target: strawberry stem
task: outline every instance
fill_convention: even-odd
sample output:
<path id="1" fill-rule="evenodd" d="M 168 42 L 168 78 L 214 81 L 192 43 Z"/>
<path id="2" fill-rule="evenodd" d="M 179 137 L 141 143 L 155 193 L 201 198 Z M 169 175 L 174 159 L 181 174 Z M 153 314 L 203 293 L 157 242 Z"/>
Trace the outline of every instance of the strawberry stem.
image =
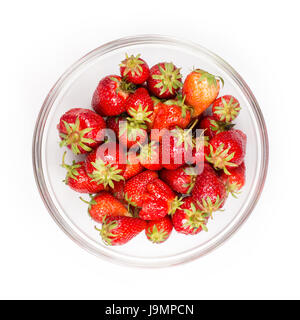
<path id="1" fill-rule="evenodd" d="M 65 157 L 67 153 L 66 151 L 65 151 L 62 158 L 62 162 L 61 167 L 62 167 L 67 170 L 67 172 L 65 180 L 64 180 L 67 185 L 68 183 L 68 179 L 71 178 L 75 180 L 78 180 L 77 176 L 79 175 L 78 171 L 76 170 L 82 165 L 76 163 L 73 159 L 73 161 L 72 165 L 69 165 L 65 163 Z"/>

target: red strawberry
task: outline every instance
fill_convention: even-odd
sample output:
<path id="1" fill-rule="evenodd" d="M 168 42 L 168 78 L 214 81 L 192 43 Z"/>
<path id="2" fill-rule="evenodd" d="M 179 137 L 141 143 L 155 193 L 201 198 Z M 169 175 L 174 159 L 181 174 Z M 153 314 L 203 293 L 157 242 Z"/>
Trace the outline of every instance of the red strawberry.
<path id="1" fill-rule="evenodd" d="M 125 182 L 126 181 L 122 180 L 118 182 L 114 182 L 114 186 L 113 188 L 109 188 L 112 195 L 124 205 L 127 206 L 127 202 L 125 200 L 125 196 L 124 192 Z"/>
<path id="2" fill-rule="evenodd" d="M 119 140 L 120 144 L 124 147 L 131 148 L 137 148 L 137 147 L 145 142 L 147 138 L 147 130 L 146 132 L 147 127 L 146 125 L 138 122 L 133 119 L 128 117 L 125 122 L 120 122 L 119 136 Z"/>
<path id="3" fill-rule="evenodd" d="M 61 140 L 60 146 L 66 146 L 73 151 L 74 154 L 78 154 L 85 153 L 92 151 L 92 149 L 97 147 L 103 139 L 105 126 L 105 122 L 102 117 L 91 110 L 88 109 L 78 108 L 71 109 L 62 116 L 59 123 L 57 127 L 59 131 L 59 135 L 62 141 Z"/>
<path id="4" fill-rule="evenodd" d="M 201 210 L 201 209 L 192 197 L 187 197 L 183 199 L 183 203 L 180 208 L 176 210 L 172 217 L 173 226 L 177 232 L 188 235 L 193 235 L 197 234 L 203 230 L 207 231 L 206 225 L 209 218 L 209 214 Z"/>
<path id="5" fill-rule="evenodd" d="M 151 143 L 145 145 L 141 147 L 139 159 L 142 166 L 149 170 L 157 171 L 162 169 L 161 158 L 161 154 L 160 150 L 159 143 L 155 142 L 151 142 Z"/>
<path id="6" fill-rule="evenodd" d="M 234 125 L 235 124 L 230 124 L 219 121 L 213 116 L 206 116 L 201 119 L 199 124 L 199 128 L 205 130 L 204 134 L 210 138 L 208 139 L 211 139 L 217 134 L 224 131 L 231 129 Z"/>
<path id="7" fill-rule="evenodd" d="M 126 82 L 116 75 L 111 75 L 103 78 L 99 83 L 94 93 L 92 100 L 92 106 L 96 112 L 103 116 L 109 116 L 118 115 L 126 111 L 125 106 L 125 102 L 128 97 L 130 92 L 133 92 L 134 88 L 134 85 Z"/>
<path id="8" fill-rule="evenodd" d="M 163 103 L 162 101 L 161 101 L 157 98 L 153 96 L 151 98 L 153 102 L 153 112 L 149 117 L 150 122 L 146 122 L 146 124 L 149 130 L 152 129 L 154 122 L 154 121 L 159 110 Z"/>
<path id="9" fill-rule="evenodd" d="M 226 198 L 226 191 L 225 187 L 223 183 L 212 167 L 208 164 L 204 162 L 204 165 L 202 173 L 198 174 L 194 187 L 192 191 L 192 197 L 198 205 L 200 209 L 211 216 L 213 212 L 218 210 L 222 208 L 225 202 Z"/>
<path id="10" fill-rule="evenodd" d="M 149 240 L 154 243 L 158 244 L 166 241 L 169 237 L 173 229 L 173 225 L 171 219 L 167 216 L 163 218 L 162 219 L 149 221 L 145 230 L 146 235 L 148 239 Z"/>
<path id="11" fill-rule="evenodd" d="M 117 116 L 112 116 L 107 118 L 106 120 L 106 124 L 107 128 L 111 130 L 115 133 L 115 136 L 118 140 L 119 135 L 120 123 L 122 121 L 126 122 L 127 120 L 126 121 L 127 116 L 125 115 L 121 115 Z"/>
<path id="12" fill-rule="evenodd" d="M 148 194 L 152 196 L 152 195 L 155 196 L 156 199 L 161 199 L 167 201 L 171 201 L 175 199 L 175 195 L 171 188 L 164 182 L 163 181 L 159 179 L 156 179 L 151 181 L 147 184 L 145 196 L 144 198 L 147 199 Z"/>
<path id="13" fill-rule="evenodd" d="M 123 175 L 125 180 L 128 180 L 133 177 L 142 172 L 144 169 L 140 162 L 139 156 L 137 156 L 135 152 L 128 152 L 127 157 L 127 162 L 125 171 Z"/>
<path id="14" fill-rule="evenodd" d="M 81 200 L 88 204 L 89 204 L 88 211 L 92 219 L 102 224 L 104 218 L 110 216 L 118 217 L 119 216 L 131 216 L 131 215 L 122 203 L 109 193 L 105 191 L 103 191 L 91 198 L 90 202 L 86 201 L 81 198 Z"/>
<path id="15" fill-rule="evenodd" d="M 105 244 L 114 246 L 117 245 L 122 245 L 128 242 L 146 228 L 147 222 L 137 218 L 127 217 L 107 217 L 103 222 L 102 229 L 98 229 L 95 227 L 96 230 L 100 231 L 100 234 Z"/>
<path id="16" fill-rule="evenodd" d="M 147 138 L 147 126 L 144 124 L 134 120 L 133 118 L 127 117 L 124 115 L 113 117 L 109 117 L 106 122 L 108 129 L 114 131 L 116 137 L 119 141 L 121 145 L 127 148 L 137 148 L 138 144 L 143 144 Z"/>
<path id="17" fill-rule="evenodd" d="M 188 130 L 183 130 L 177 127 L 177 128 L 171 131 L 163 137 L 161 146 L 162 150 L 162 163 L 163 167 L 169 170 L 174 170 L 182 166 L 186 163 L 193 163 L 193 153 L 194 143 L 192 135 L 192 130 L 193 126 Z"/>
<path id="18" fill-rule="evenodd" d="M 94 181 L 93 182 L 91 177 L 86 173 L 85 166 L 84 162 L 77 162 L 73 161 L 72 165 L 69 165 L 65 164 L 65 161 L 66 151 L 63 156 L 62 164 L 61 166 L 67 170 L 67 172 L 66 177 L 64 181 L 69 187 L 77 192 L 82 193 L 97 193 L 103 190 L 105 186 L 101 185 L 97 184 L 98 183 Z"/>
<path id="19" fill-rule="evenodd" d="M 141 207 L 142 207 L 143 203 L 143 194 L 146 192 L 147 184 L 153 180 L 158 178 L 158 176 L 157 172 L 148 170 L 139 174 L 128 180 L 125 184 L 124 191 L 127 201 L 134 206 Z"/>
<path id="20" fill-rule="evenodd" d="M 165 129 L 170 130 L 177 126 L 178 127 L 184 129 L 189 125 L 191 118 L 191 113 L 189 107 L 184 104 L 184 100 L 179 97 L 178 100 L 169 100 L 163 103 L 158 103 L 158 109 L 151 129 L 156 129 L 161 130 Z"/>
<path id="21" fill-rule="evenodd" d="M 245 172 L 246 170 L 244 162 L 240 165 L 240 166 L 228 169 L 230 175 L 228 175 L 223 172 L 221 173 L 220 177 L 224 184 L 226 189 L 227 193 L 231 193 L 235 198 L 241 189 L 245 184 L 245 178 L 246 180 Z"/>
<path id="22" fill-rule="evenodd" d="M 120 72 L 122 77 L 126 77 L 126 80 L 132 83 L 137 84 L 141 84 L 143 83 L 148 79 L 149 75 L 149 67 L 146 62 L 142 59 L 140 57 L 140 53 L 136 56 L 132 55 L 129 57 L 126 53 L 126 59 L 121 62 L 120 67 Z"/>
<path id="23" fill-rule="evenodd" d="M 150 118 L 153 113 L 154 108 L 154 104 L 147 90 L 147 89 L 141 87 L 137 89 L 134 93 L 129 96 L 125 103 L 125 107 L 128 114 L 134 118 L 136 120 L 143 123 L 146 122 L 151 122 Z"/>
<path id="24" fill-rule="evenodd" d="M 110 142 L 98 146 L 98 148 L 88 155 L 85 161 L 85 165 L 87 173 L 92 177 L 92 181 L 96 181 L 98 184 L 102 184 L 104 187 L 109 186 L 113 188 L 114 187 L 114 183 L 124 179 L 123 175 L 126 168 L 126 157 L 120 149 L 118 144 Z"/>
<path id="25" fill-rule="evenodd" d="M 182 86 L 180 70 L 172 63 L 162 62 L 164 63 L 159 63 L 153 66 L 150 70 L 150 75 L 147 81 L 148 88 L 152 94 L 159 98 L 166 99 L 175 97 L 177 93 Z"/>
<path id="26" fill-rule="evenodd" d="M 140 208 L 134 206 L 127 202 L 126 197 L 124 192 L 125 182 L 126 181 L 120 181 L 115 183 L 114 184 L 114 188 L 110 188 L 110 191 L 114 197 L 122 203 L 127 209 L 131 217 L 139 217 Z"/>
<path id="27" fill-rule="evenodd" d="M 240 111 L 240 104 L 238 100 L 234 97 L 230 95 L 225 95 L 215 100 L 212 107 L 212 112 L 215 118 L 220 121 L 228 123 L 234 120 L 238 115 Z"/>
<path id="28" fill-rule="evenodd" d="M 226 174 L 230 174 L 228 170 L 229 167 L 235 167 L 240 165 L 243 161 L 245 156 L 246 151 L 246 147 L 247 137 L 242 131 L 233 129 L 228 131 L 218 133 L 210 142 L 209 151 L 206 155 L 206 160 L 214 165 L 215 169 L 223 169 Z"/>
<path id="29" fill-rule="evenodd" d="M 190 164 L 193 164 L 197 166 L 202 166 L 206 158 L 206 155 L 209 151 L 209 144 L 208 142 L 209 138 L 203 134 L 205 133 L 203 132 L 201 132 L 201 134 L 196 136 L 194 140 L 193 139 L 194 144 L 193 153 L 193 158 Z"/>
<path id="30" fill-rule="evenodd" d="M 139 218 L 146 220 L 156 220 L 164 217 L 168 214 L 172 214 L 182 204 L 181 200 L 176 197 L 174 193 L 169 186 L 159 179 L 155 179 L 147 184 L 146 191 L 143 195 L 143 202 L 142 209 L 139 214 Z"/>
<path id="31" fill-rule="evenodd" d="M 193 188 L 196 178 L 196 173 L 194 168 L 187 165 L 183 166 L 174 170 L 168 170 L 164 169 L 160 171 L 160 178 L 165 182 L 175 191 L 182 194 L 189 194 Z"/>

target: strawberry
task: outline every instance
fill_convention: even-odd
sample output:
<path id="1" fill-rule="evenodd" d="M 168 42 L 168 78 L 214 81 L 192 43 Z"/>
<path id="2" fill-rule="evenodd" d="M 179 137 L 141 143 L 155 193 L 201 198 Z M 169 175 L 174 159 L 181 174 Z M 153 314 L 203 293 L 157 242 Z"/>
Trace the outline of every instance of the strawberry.
<path id="1" fill-rule="evenodd" d="M 141 207 L 142 207 L 143 203 L 143 194 L 146 192 L 147 184 L 152 181 L 158 178 L 158 174 L 154 171 L 147 170 L 143 172 L 126 181 L 124 189 L 125 196 L 128 202 L 129 203 L 134 206 Z"/>
<path id="2" fill-rule="evenodd" d="M 212 108 L 212 112 L 215 118 L 220 121 L 228 123 L 233 121 L 238 115 L 240 111 L 240 104 L 238 100 L 234 97 L 230 95 L 226 95 L 217 99 L 213 104 Z"/>
<path id="3" fill-rule="evenodd" d="M 127 157 L 127 162 L 125 171 L 123 175 L 124 179 L 127 180 L 128 180 L 133 177 L 140 173 L 144 170 L 144 168 L 141 163 L 140 160 L 139 156 L 134 152 L 128 152 Z"/>
<path id="4" fill-rule="evenodd" d="M 134 93 L 129 96 L 125 103 L 125 107 L 128 114 L 134 118 L 136 120 L 143 123 L 147 122 L 151 122 L 150 118 L 153 113 L 154 108 L 154 104 L 148 92 L 148 90 L 142 87 L 137 89 Z"/>
<path id="5" fill-rule="evenodd" d="M 65 184 L 75 191 L 81 193 L 97 193 L 103 190 L 105 186 L 97 184 L 98 183 L 94 181 L 93 182 L 91 177 L 86 173 L 85 167 L 85 163 L 83 162 L 77 162 L 73 161 L 72 165 L 69 165 L 65 164 L 65 160 L 66 152 L 64 152 L 61 166 L 67 170 L 67 172 L 65 180 L 64 179 Z"/>
<path id="6" fill-rule="evenodd" d="M 208 136 L 209 139 L 212 139 L 215 135 L 219 133 L 230 129 L 233 128 L 234 124 L 225 123 L 217 120 L 218 119 L 214 116 L 204 116 L 200 121 L 199 125 L 199 129 L 201 129 L 205 130 L 205 135 Z"/>
<path id="7" fill-rule="evenodd" d="M 153 96 L 151 98 L 153 102 L 153 112 L 150 116 L 149 114 L 149 120 L 151 121 L 147 121 L 146 124 L 149 130 L 151 130 L 153 126 L 154 122 L 155 119 L 159 110 L 163 103 L 162 101 L 157 98 Z"/>
<path id="8" fill-rule="evenodd" d="M 102 239 L 106 245 L 110 245 L 112 246 L 125 244 L 141 232 L 147 227 L 147 222 L 137 218 L 128 217 L 124 217 L 120 216 L 121 217 L 109 217 L 105 218 L 103 222 L 102 229 L 94 228 L 100 232 Z"/>
<path id="9" fill-rule="evenodd" d="M 176 127 L 176 126 L 183 129 L 189 125 L 191 119 L 191 115 L 190 108 L 185 104 L 184 99 L 179 98 L 176 100 L 169 100 L 163 103 L 158 103 L 158 108 L 152 127 L 152 129 L 164 130 L 162 129 L 170 130 Z M 158 140 L 157 138 L 153 137 L 152 140 Z"/>
<path id="10" fill-rule="evenodd" d="M 211 74 L 205 71 L 200 69 L 196 69 L 187 76 L 183 85 L 182 92 L 186 97 L 186 103 L 194 108 L 194 112 L 193 113 L 193 117 L 197 117 L 212 104 L 217 97 L 219 93 L 220 87 L 220 80 L 222 83 L 224 82 L 222 78 Z"/>
<path id="11" fill-rule="evenodd" d="M 170 135 L 165 134 L 162 141 L 162 163 L 163 167 L 169 170 L 174 170 L 182 166 L 186 163 L 193 163 L 193 150 L 194 144 L 192 136 L 192 129 L 196 122 L 187 130 L 182 130 L 181 128 L 177 127 L 168 133 Z"/>
<path id="12" fill-rule="evenodd" d="M 221 172 L 220 177 L 224 184 L 228 195 L 230 192 L 236 199 L 237 195 L 241 189 L 245 184 L 245 178 L 246 180 L 245 174 L 246 170 L 244 162 L 240 165 L 240 166 L 228 169 L 230 175 L 225 174 L 224 172 Z"/>
<path id="13" fill-rule="evenodd" d="M 122 146 L 128 148 L 137 148 L 138 144 L 142 144 L 146 141 L 147 137 L 147 126 L 144 124 L 134 120 L 133 118 L 127 117 L 124 115 L 113 117 L 109 117 L 106 121 L 107 128 L 112 130 Z"/>
<path id="14" fill-rule="evenodd" d="M 106 126 L 103 118 L 91 110 L 82 108 L 73 108 L 66 112 L 60 119 L 60 121 L 57 127 L 59 132 L 59 135 L 61 139 L 60 146 L 66 146 L 73 151 L 74 154 L 78 154 L 87 153 L 91 151 L 98 146 L 103 138 L 104 134 L 104 130 Z"/>
<path id="15" fill-rule="evenodd" d="M 168 202 L 164 200 L 160 199 L 156 199 L 155 196 L 153 196 L 147 195 L 147 200 L 144 199 L 144 202 L 141 210 L 139 214 L 139 217 L 144 220 L 156 220 L 164 217 L 168 215 L 169 209 Z"/>
<path id="16" fill-rule="evenodd" d="M 149 240 L 153 243 L 158 244 L 166 241 L 170 236 L 173 229 L 173 225 L 171 220 L 167 215 L 166 217 L 156 220 L 149 221 L 145 230 L 145 233 L 148 239 Z"/>
<path id="17" fill-rule="evenodd" d="M 174 170 L 167 170 L 165 169 L 161 170 L 159 174 L 161 179 L 165 182 L 175 191 L 182 194 L 189 194 L 193 188 L 196 178 L 196 173 L 194 168 L 187 165 L 183 166 Z"/>
<path id="18" fill-rule="evenodd" d="M 213 212 L 218 210 L 222 208 L 225 202 L 226 198 L 226 191 L 225 187 L 223 183 L 212 167 L 208 164 L 204 162 L 204 165 L 202 173 L 198 174 L 191 195 L 202 211 L 203 211 L 211 216 Z"/>
<path id="19" fill-rule="evenodd" d="M 167 99 L 175 97 L 177 93 L 182 86 L 182 80 L 181 82 L 182 77 L 180 73 L 180 69 L 179 69 L 172 63 L 162 62 L 164 63 L 159 63 L 153 66 L 150 70 L 150 74 L 147 83 L 149 91 L 155 96 L 162 99 Z"/>
<path id="20" fill-rule="evenodd" d="M 164 152 L 162 156 L 162 164 L 163 168 L 170 170 L 174 170 L 181 167 L 185 164 L 185 153 L 186 151 L 184 147 L 184 142 L 180 143 L 178 139 L 173 136 L 171 136 L 167 143 L 163 141 L 162 148 L 162 152 Z M 190 146 L 189 149 L 191 149 Z M 192 152 L 191 150 L 190 153 Z"/>
<path id="21" fill-rule="evenodd" d="M 123 204 L 123 206 L 127 208 L 128 213 L 133 217 L 139 217 L 140 208 L 134 206 L 127 202 L 124 191 L 125 183 L 123 180 L 115 183 L 114 184 L 114 188 L 109 188 L 112 195 Z"/>
<path id="22" fill-rule="evenodd" d="M 91 201 L 87 201 L 81 198 L 81 200 L 89 205 L 88 212 L 92 219 L 99 223 L 103 223 L 104 218 L 110 216 L 131 216 L 130 214 L 123 204 L 112 195 L 109 192 L 103 191 L 95 196 L 91 197 Z"/>
<path id="23" fill-rule="evenodd" d="M 146 191 L 143 195 L 143 201 L 142 208 L 139 214 L 139 218 L 146 220 L 156 220 L 164 217 L 168 214 L 172 214 L 182 204 L 181 199 L 178 199 L 174 193 L 168 185 L 159 179 L 155 179 L 147 184 Z"/>
<path id="24" fill-rule="evenodd" d="M 109 187 L 109 190 L 114 197 L 118 200 L 124 205 L 127 206 L 127 202 L 125 201 L 125 197 L 124 190 L 125 182 L 126 181 L 122 180 L 118 182 L 114 182 L 114 186 L 113 188 Z"/>
<path id="25" fill-rule="evenodd" d="M 158 178 L 156 179 L 151 181 L 147 184 L 144 199 L 145 197 L 146 200 L 148 195 L 152 195 L 155 196 L 156 199 L 161 199 L 167 201 L 169 201 L 175 199 L 175 195 L 171 188 L 164 182 Z"/>
<path id="26" fill-rule="evenodd" d="M 201 210 L 201 209 L 195 200 L 190 196 L 183 199 L 183 203 L 180 208 L 176 210 L 172 217 L 172 222 L 174 227 L 177 232 L 188 235 L 193 235 L 197 234 L 203 230 L 208 232 L 206 225 L 209 218 L 209 214 Z"/>
<path id="27" fill-rule="evenodd" d="M 127 116 L 123 114 L 120 114 L 122 115 L 108 117 L 106 120 L 106 124 L 107 128 L 108 129 L 112 130 L 115 134 L 116 139 L 117 138 L 119 137 L 120 123 L 122 121 L 126 122 L 127 120 Z"/>
<path id="28" fill-rule="evenodd" d="M 157 171 L 162 169 L 161 158 L 161 154 L 160 147 L 159 143 L 152 141 L 152 142 L 143 146 L 141 146 L 139 160 L 140 158 L 140 162 L 143 167 L 149 170 Z"/>
<path id="29" fill-rule="evenodd" d="M 129 83 L 128 83 L 119 76 L 115 75 L 111 75 L 103 78 L 99 83 L 93 95 L 92 102 L 92 106 L 96 112 L 103 116 L 109 116 L 118 115 L 126 111 L 125 106 L 125 102 L 128 97 L 130 93 L 134 91 L 134 85 Z"/>
<path id="30" fill-rule="evenodd" d="M 111 142 L 106 143 L 101 145 L 95 150 L 88 155 L 85 161 L 85 166 L 86 170 L 90 177 L 92 177 L 92 181 L 95 181 L 99 184 L 103 185 L 104 187 L 109 186 L 112 188 L 114 187 L 114 183 L 124 179 L 123 175 L 126 168 L 126 157 L 120 149 L 119 145 Z"/>
<path id="31" fill-rule="evenodd" d="M 148 136 L 146 131 L 147 127 L 145 124 L 135 121 L 133 118 L 127 117 L 126 122 L 120 122 L 119 136 L 119 140 L 120 144 L 124 147 L 131 148 L 137 148 L 137 147 L 145 142 Z"/>
<path id="32" fill-rule="evenodd" d="M 205 158 L 207 153 L 209 152 L 209 141 L 208 143 L 209 137 L 204 135 L 204 134 L 206 131 L 203 132 L 202 130 L 201 134 L 197 135 L 193 140 L 193 143 L 194 145 L 192 153 L 193 157 L 191 162 L 188 163 L 193 164 L 197 166 L 202 165 L 206 158 Z"/>
<path id="33" fill-rule="evenodd" d="M 210 142 L 209 150 L 206 155 L 206 160 L 214 165 L 215 169 L 223 169 L 225 173 L 229 175 L 228 167 L 236 167 L 240 165 L 243 161 L 245 156 L 246 151 L 246 147 L 247 137 L 242 131 L 233 129 L 231 130 L 218 133 Z"/>
<path id="34" fill-rule="evenodd" d="M 120 67 L 120 73 L 122 77 L 126 77 L 126 81 L 136 84 L 141 84 L 145 82 L 148 78 L 150 73 L 148 64 L 142 59 L 140 57 L 140 53 L 136 56 L 132 55 L 129 57 L 126 53 L 126 59 L 121 62 Z"/>

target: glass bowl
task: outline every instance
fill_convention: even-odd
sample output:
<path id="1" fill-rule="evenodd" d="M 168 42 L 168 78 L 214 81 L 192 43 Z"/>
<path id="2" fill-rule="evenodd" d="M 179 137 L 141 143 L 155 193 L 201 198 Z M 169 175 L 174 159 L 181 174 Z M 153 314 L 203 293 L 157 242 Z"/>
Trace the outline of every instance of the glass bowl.
<path id="1" fill-rule="evenodd" d="M 221 244 L 233 234 L 243 223 L 254 209 L 262 191 L 267 171 L 268 161 L 268 143 L 266 126 L 259 106 L 253 94 L 245 82 L 236 71 L 218 56 L 196 44 L 166 36 L 154 35 L 143 35 L 133 37 L 123 38 L 103 45 L 84 56 L 64 73 L 52 88 L 45 100 L 38 117 L 33 139 L 33 161 L 34 173 L 40 194 L 50 214 L 65 233 L 78 244 L 90 252 L 102 258 L 106 258 L 114 262 L 135 266 L 148 267 L 160 267 L 180 264 L 200 257 L 209 252 Z M 126 245 L 122 246 L 108 247 L 102 241 L 99 234 L 94 227 L 96 223 L 92 221 L 87 212 L 87 205 L 80 200 L 78 195 L 62 182 L 65 176 L 65 170 L 60 167 L 64 150 L 59 147 L 59 139 L 56 127 L 61 115 L 72 107 L 90 107 L 92 94 L 101 78 L 108 74 L 119 73 L 119 64 L 126 54 L 141 54 L 150 66 L 162 61 L 171 61 L 177 66 L 182 67 L 183 76 L 189 73 L 194 67 L 198 67 L 223 78 L 226 83 L 219 94 L 231 94 L 237 97 L 241 104 L 242 110 L 236 121 L 236 128 L 242 129 L 246 133 L 248 138 L 246 159 L 247 177 L 246 184 L 238 198 L 229 197 L 227 201 L 223 212 L 215 213 L 214 218 L 208 224 L 208 231 L 192 236 L 186 236 L 173 232 L 171 238 L 163 244 L 154 245 L 147 240 L 143 232 Z M 66 159 L 69 163 L 74 157 L 69 150 Z"/>

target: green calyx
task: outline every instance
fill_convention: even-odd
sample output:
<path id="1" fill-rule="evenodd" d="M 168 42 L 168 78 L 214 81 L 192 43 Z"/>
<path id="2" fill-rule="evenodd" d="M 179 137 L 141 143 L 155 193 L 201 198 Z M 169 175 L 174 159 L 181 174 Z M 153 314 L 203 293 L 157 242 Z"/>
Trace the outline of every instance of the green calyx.
<path id="1" fill-rule="evenodd" d="M 135 121 L 135 119 L 128 117 L 126 122 L 125 122 L 120 125 L 119 136 L 126 135 L 128 140 L 131 141 L 136 141 L 137 137 L 145 135 L 145 131 L 147 128 L 148 127 L 144 124 L 137 121 Z"/>
<path id="2" fill-rule="evenodd" d="M 132 202 L 132 198 L 127 195 L 129 194 L 125 193 L 124 198 L 126 202 L 127 202 L 129 206 L 137 207 L 137 205 L 133 200 Z"/>
<path id="3" fill-rule="evenodd" d="M 168 214 L 172 216 L 173 216 L 177 209 L 178 210 L 180 208 L 183 203 L 182 199 L 183 199 L 182 197 L 178 198 L 177 195 L 174 200 L 171 201 Z"/>
<path id="4" fill-rule="evenodd" d="M 92 151 L 92 148 L 85 144 L 91 144 L 97 142 L 94 140 L 89 138 L 83 137 L 93 129 L 94 128 L 88 128 L 81 130 L 79 130 L 80 126 L 80 121 L 78 116 L 74 124 L 70 124 L 65 121 L 62 122 L 64 123 L 67 133 L 68 134 L 60 133 L 60 138 L 61 136 L 62 140 L 60 143 L 60 147 L 67 146 L 71 145 L 71 149 L 75 155 L 82 153 L 81 152 L 79 148 L 79 147 L 88 152 Z"/>
<path id="5" fill-rule="evenodd" d="M 232 123 L 223 122 L 223 121 L 212 120 L 210 121 L 211 125 L 210 126 L 212 131 L 215 131 L 216 134 L 221 133 L 219 132 L 227 131 L 231 129 L 236 125 Z"/>
<path id="6" fill-rule="evenodd" d="M 175 139 L 176 137 L 176 146 L 178 147 L 183 144 L 184 146 L 185 151 L 187 151 L 190 146 L 192 148 L 194 145 L 194 140 L 192 134 L 192 130 L 196 124 L 198 120 L 197 118 L 193 123 L 190 128 L 186 129 L 183 129 L 179 127 L 174 128 L 176 129 L 171 130 L 171 134 Z"/>
<path id="7" fill-rule="evenodd" d="M 95 226 L 95 229 L 100 232 L 100 235 L 105 244 L 109 246 L 113 245 L 113 241 L 118 235 L 111 232 L 114 230 L 117 228 L 118 228 L 118 222 L 116 221 L 107 222 L 106 216 L 105 218 L 104 216 L 102 227 L 103 228 L 99 229 Z"/>
<path id="8" fill-rule="evenodd" d="M 222 204 L 224 200 L 221 200 L 219 196 L 220 195 L 218 195 L 214 203 L 212 201 L 210 197 L 205 198 L 207 199 L 202 199 L 202 202 L 198 202 L 198 206 L 210 217 L 213 218 L 212 215 L 214 211 L 221 210 L 219 209 Z"/>
<path id="9" fill-rule="evenodd" d="M 84 199 L 81 197 L 79 197 L 80 200 L 87 204 L 88 204 L 88 213 L 90 213 L 90 208 L 91 210 L 92 205 L 96 205 L 98 203 L 94 200 L 95 196 L 92 195 L 92 194 L 88 195 L 90 196 L 90 201 L 88 201 Z"/>
<path id="10" fill-rule="evenodd" d="M 144 107 L 141 106 L 143 105 L 139 105 L 138 109 L 131 108 L 128 110 L 129 114 L 133 117 L 136 122 L 139 123 L 143 124 L 146 122 L 151 122 L 150 115 L 154 112 L 152 111 L 148 111 L 148 106 Z"/>
<path id="11" fill-rule="evenodd" d="M 159 81 L 155 86 L 155 88 L 157 88 L 161 89 L 160 94 L 166 93 L 167 89 L 173 95 L 174 91 L 182 87 L 181 77 L 180 70 L 175 67 L 173 63 L 164 63 L 164 65 L 159 65 L 159 68 L 160 74 L 153 75 L 152 78 Z"/>
<path id="12" fill-rule="evenodd" d="M 201 76 L 198 81 L 199 82 L 206 80 L 210 87 L 211 86 L 213 85 L 216 89 L 217 87 L 217 80 L 221 81 L 223 87 L 224 85 L 224 81 L 222 77 L 213 75 L 205 71 L 200 69 L 197 69 L 193 71 L 201 74 Z"/>
<path id="13" fill-rule="evenodd" d="M 186 175 L 190 176 L 190 182 L 188 183 L 183 184 L 183 187 L 188 189 L 186 194 L 190 194 L 192 190 L 194 187 L 196 180 L 196 172 L 194 167 L 187 167 L 182 170 L 186 173 Z"/>
<path id="14" fill-rule="evenodd" d="M 131 216 L 131 217 L 135 218 L 139 218 L 139 213 L 141 209 L 137 207 L 134 206 L 130 206 L 128 203 L 127 209 L 129 213 Z"/>
<path id="15" fill-rule="evenodd" d="M 193 139 L 193 144 L 195 147 L 197 152 L 201 151 L 200 150 L 200 149 L 204 151 L 204 147 L 205 147 L 209 145 L 209 137 L 204 135 L 206 130 L 205 128 L 198 137 L 194 138 Z"/>
<path id="16" fill-rule="evenodd" d="M 163 242 L 166 241 L 169 236 L 168 232 L 163 230 L 158 230 L 158 229 L 155 223 L 151 231 L 150 226 L 146 231 L 148 239 L 153 243 L 158 244 Z"/>
<path id="17" fill-rule="evenodd" d="M 212 146 L 210 143 L 210 154 L 205 156 L 207 161 L 213 164 L 215 169 L 223 169 L 225 174 L 230 175 L 231 175 L 227 168 L 228 167 L 237 167 L 237 164 L 230 162 L 233 158 L 235 154 L 235 152 L 229 154 L 230 147 L 226 149 L 224 149 L 224 144 L 222 144 L 214 151 Z"/>
<path id="18" fill-rule="evenodd" d="M 191 107 L 185 104 L 185 100 L 186 96 L 182 97 L 182 96 L 183 95 L 179 94 L 176 99 L 171 99 L 164 102 L 164 104 L 169 105 L 175 105 L 181 108 L 181 114 L 182 118 L 186 118 L 187 112 L 188 111 L 192 114 L 194 109 Z"/>
<path id="19" fill-rule="evenodd" d="M 159 147 L 157 143 L 158 142 L 153 141 L 148 144 L 144 145 L 139 144 L 140 148 L 140 152 L 139 157 L 142 161 L 145 161 L 147 159 L 152 159 L 152 154 L 155 154 L 159 152 Z"/>
<path id="20" fill-rule="evenodd" d="M 126 81 L 126 77 L 125 77 L 121 80 L 118 79 L 114 77 L 111 77 L 109 78 L 117 83 L 117 87 L 116 91 L 117 95 L 121 90 L 121 92 L 130 93 L 134 93 L 136 89 L 136 86 L 132 83 Z"/>
<path id="21" fill-rule="evenodd" d="M 73 161 L 72 165 L 67 165 L 65 162 L 65 157 L 67 153 L 68 152 L 64 152 L 63 156 L 62 161 L 61 167 L 65 168 L 67 171 L 66 178 L 62 181 L 65 182 L 67 185 L 68 183 L 69 178 L 71 178 L 75 180 L 78 180 L 77 176 L 79 175 L 77 169 L 81 167 L 81 165 L 76 163 L 73 159 Z"/>
<path id="22" fill-rule="evenodd" d="M 228 123 L 232 121 L 236 118 L 238 114 L 241 109 L 240 106 L 238 102 L 234 103 L 233 104 L 234 100 L 233 97 L 231 97 L 229 102 L 227 103 L 225 99 L 222 96 L 221 100 L 223 105 L 215 107 L 215 109 L 214 113 L 220 116 L 220 120 L 225 122 Z"/>
<path id="23" fill-rule="evenodd" d="M 151 98 L 153 102 L 155 107 L 158 103 L 160 103 L 165 101 L 165 100 L 157 98 L 158 97 L 152 96 L 151 97 Z"/>
<path id="24" fill-rule="evenodd" d="M 225 184 L 225 189 L 226 187 L 227 196 L 230 193 L 234 198 L 238 198 L 236 197 L 242 192 L 238 191 L 241 189 L 242 185 L 237 183 L 238 182 L 230 183 L 229 180 L 230 179 L 228 179 Z"/>
<path id="25" fill-rule="evenodd" d="M 139 54 L 136 56 L 132 55 L 130 56 L 129 57 L 127 53 L 125 54 L 125 58 L 120 65 L 120 67 L 125 67 L 124 72 L 124 76 L 125 76 L 130 72 L 132 76 L 138 75 L 139 76 L 140 76 L 143 70 L 141 66 L 141 65 L 145 63 L 141 60 L 140 59 L 140 54 Z"/>
<path id="26" fill-rule="evenodd" d="M 94 181 L 98 183 L 96 184 L 101 184 L 105 187 L 109 186 L 114 189 L 114 181 L 117 182 L 121 180 L 125 180 L 123 176 L 120 173 L 123 171 L 111 164 L 106 164 L 103 160 L 99 159 L 96 159 L 96 161 L 91 163 L 95 169 L 92 173 L 88 175 L 93 179 L 90 181 Z"/>
<path id="27" fill-rule="evenodd" d="M 194 203 L 191 203 L 190 208 L 191 209 L 185 209 L 183 210 L 186 216 L 186 221 L 183 226 L 190 229 L 194 233 L 196 233 L 199 228 L 203 228 L 201 229 L 207 232 L 208 230 L 206 226 L 206 225 L 209 215 L 207 212 L 197 209 Z"/>

